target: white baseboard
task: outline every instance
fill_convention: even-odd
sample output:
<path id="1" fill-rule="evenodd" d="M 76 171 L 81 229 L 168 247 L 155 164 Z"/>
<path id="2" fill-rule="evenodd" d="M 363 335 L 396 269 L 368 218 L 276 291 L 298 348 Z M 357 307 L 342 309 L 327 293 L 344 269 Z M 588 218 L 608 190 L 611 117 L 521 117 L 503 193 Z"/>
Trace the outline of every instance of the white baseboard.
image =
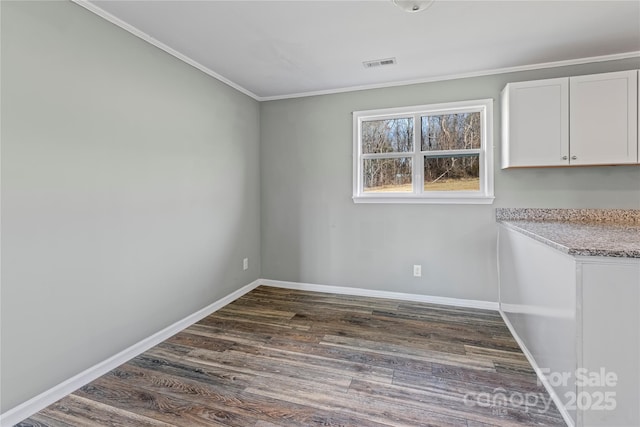
<path id="1" fill-rule="evenodd" d="M 471 300 L 365 289 L 281 281 L 258 279 L 202 309 L 182 319 L 105 360 L 95 365 L 25 402 L 11 409 L 0 415 L 0 426 L 11 426 L 29 417 L 53 403 L 112 370 L 131 359 L 153 347 L 261 285 L 283 288 L 328 293 L 390 299 L 437 304 L 450 306 L 483 309 L 498 311 L 498 302 Z"/>
<path id="2" fill-rule="evenodd" d="M 93 366 L 46 391 L 0 415 L 0 426 L 12 426 L 29 417 L 53 403 L 103 375 L 158 344 L 216 311 L 254 289 L 261 284 L 261 280 L 256 280 L 194 313 L 182 319 L 105 360 Z"/>
<path id="3" fill-rule="evenodd" d="M 535 371 L 539 380 L 543 385 L 551 397 L 562 416 L 568 427 L 575 427 L 574 422 L 563 403 L 547 379 L 542 372 L 542 371 L 532 355 L 520 337 L 502 309 L 499 309 L 500 314 L 512 335 L 521 349 L 527 359 Z"/>
<path id="4" fill-rule="evenodd" d="M 335 286 L 282 281 L 262 279 L 260 281 L 262 285 L 290 289 L 339 294 L 348 295 L 392 299 L 435 304 L 459 307 L 483 309 L 489 310 L 498 311 L 499 307 L 498 302 L 462 299 L 414 294 L 374 290 L 359 288 Z"/>

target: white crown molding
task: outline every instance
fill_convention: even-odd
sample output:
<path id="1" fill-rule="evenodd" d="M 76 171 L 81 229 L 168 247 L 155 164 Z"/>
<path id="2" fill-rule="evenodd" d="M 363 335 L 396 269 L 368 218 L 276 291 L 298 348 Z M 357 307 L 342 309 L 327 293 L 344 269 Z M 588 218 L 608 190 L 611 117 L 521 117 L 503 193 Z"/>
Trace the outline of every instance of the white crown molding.
<path id="1" fill-rule="evenodd" d="M 260 285 L 260 280 L 256 280 L 207 306 L 146 338 L 101 362 L 89 368 L 0 415 L 0 426 L 12 426 L 29 417 L 53 403 L 112 370 L 140 354 L 159 344 L 174 335 L 244 295 Z"/>
<path id="2" fill-rule="evenodd" d="M 640 57 L 640 51 L 629 52 L 591 57 L 573 59 L 526 65 L 477 71 L 466 73 L 434 76 L 430 77 L 394 82 L 355 86 L 325 90 L 304 92 L 271 96 L 260 96 L 181 53 L 159 41 L 135 27 L 109 13 L 87 0 L 70 0 L 74 3 L 90 11 L 158 48 L 214 78 L 222 82 L 257 101 L 269 101 L 290 99 L 314 96 L 335 94 L 349 92 L 393 87 L 450 80 L 508 73 L 583 64 L 588 63 L 609 61 Z"/>
<path id="3" fill-rule="evenodd" d="M 231 87 L 255 100 L 260 101 L 260 97 L 247 89 L 228 79 L 185 55 L 168 46 L 142 31 L 109 13 L 87 0 L 70 0 L 74 3 L 90 11 L 117 26 L 125 30 L 156 47 L 162 50 L 208 75 Z"/>
<path id="4" fill-rule="evenodd" d="M 395 82 L 357 86 L 326 90 L 305 92 L 282 95 L 262 97 L 258 97 L 258 101 L 269 101 L 335 94 L 349 92 L 393 87 L 460 79 L 510 73 L 568 66 L 633 58 L 640 58 L 640 51 L 622 53 L 566 60 L 517 66 L 483 70 L 466 73 L 436 76 Z"/>
<path id="5" fill-rule="evenodd" d="M 477 300 L 473 300 L 415 294 L 393 292 L 350 287 L 334 286 L 273 280 L 261 279 L 260 281 L 261 285 L 287 289 L 300 290 L 327 293 L 378 298 L 382 298 L 443 305 L 458 307 L 482 309 L 496 311 L 499 309 L 498 302 Z"/>

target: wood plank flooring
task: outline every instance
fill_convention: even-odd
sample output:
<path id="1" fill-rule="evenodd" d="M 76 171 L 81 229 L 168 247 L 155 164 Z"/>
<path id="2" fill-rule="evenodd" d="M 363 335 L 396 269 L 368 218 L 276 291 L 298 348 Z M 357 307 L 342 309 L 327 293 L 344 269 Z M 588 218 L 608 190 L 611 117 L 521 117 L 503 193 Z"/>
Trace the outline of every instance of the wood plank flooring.
<path id="1" fill-rule="evenodd" d="M 36 426 L 64 427 L 73 426 L 249 426 L 262 427 L 285 426 L 452 426 L 476 427 L 499 426 L 565 426 L 561 416 L 544 389 L 497 312 L 398 301 L 288 290 L 268 287 L 259 287 L 222 309 L 20 423 L 19 427 Z"/>

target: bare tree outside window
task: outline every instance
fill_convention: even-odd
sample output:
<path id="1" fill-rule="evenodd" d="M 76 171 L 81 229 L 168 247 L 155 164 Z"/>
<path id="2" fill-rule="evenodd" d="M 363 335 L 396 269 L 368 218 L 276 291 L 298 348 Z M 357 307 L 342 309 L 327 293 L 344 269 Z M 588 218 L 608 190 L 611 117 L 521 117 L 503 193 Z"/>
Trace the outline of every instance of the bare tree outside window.
<path id="1" fill-rule="evenodd" d="M 399 107 L 353 112 L 354 152 L 353 198 L 355 203 L 424 203 L 489 204 L 493 202 L 493 99 L 482 99 L 406 107 Z"/>
<path id="2" fill-rule="evenodd" d="M 413 118 L 400 118 L 398 119 L 380 120 L 363 122 L 362 127 L 362 150 L 363 154 L 380 153 L 405 152 L 413 152 Z"/>
<path id="3" fill-rule="evenodd" d="M 407 157 L 402 158 L 382 159 L 365 159 L 364 164 L 364 191 L 391 192 L 412 192 L 412 163 L 411 158 Z"/>
<path id="4" fill-rule="evenodd" d="M 447 114 L 421 117 L 421 147 L 423 152 L 427 152 L 424 161 L 424 191 L 479 191 L 480 185 L 479 154 L 472 154 L 462 153 L 456 156 L 441 157 L 436 151 L 469 150 L 481 148 L 481 128 L 479 111 L 469 113 Z"/>
<path id="5" fill-rule="evenodd" d="M 422 151 L 449 150 L 458 150 L 477 149 L 481 148 L 481 137 L 480 112 L 472 112 L 470 113 L 446 114 L 421 117 L 421 139 Z"/>
<path id="6" fill-rule="evenodd" d="M 424 161 L 424 191 L 479 191 L 480 187 L 479 172 L 479 155 L 469 155 L 471 156 L 447 157 L 426 157 Z"/>
<path id="7" fill-rule="evenodd" d="M 414 149 L 414 135 L 413 117 L 382 120 L 368 121 L 362 123 L 362 154 L 412 153 Z M 384 156 L 364 160 L 363 169 L 363 187 L 365 192 L 412 192 L 412 161 L 410 157 L 388 157 Z"/>

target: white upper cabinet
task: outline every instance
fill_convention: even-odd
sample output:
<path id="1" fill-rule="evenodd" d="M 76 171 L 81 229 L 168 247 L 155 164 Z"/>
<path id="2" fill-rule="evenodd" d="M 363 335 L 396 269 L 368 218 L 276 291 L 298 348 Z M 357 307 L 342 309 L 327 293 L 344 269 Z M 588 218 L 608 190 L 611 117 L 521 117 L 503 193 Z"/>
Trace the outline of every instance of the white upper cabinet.
<path id="1" fill-rule="evenodd" d="M 637 71 L 629 71 L 574 77 L 570 77 L 570 138 L 571 164 L 580 165 L 607 164 L 625 164 L 638 162 L 638 141 L 637 137 L 638 127 L 637 102 L 638 98 Z"/>
<path id="2" fill-rule="evenodd" d="M 638 164 L 638 70 L 525 82 L 508 83 L 502 94 L 502 168 L 584 165 Z"/>
<path id="3" fill-rule="evenodd" d="M 506 142 L 502 146 L 502 167 L 551 166 L 569 165 L 569 78 L 552 79 L 513 83 L 507 84 L 502 94 L 502 140 Z"/>

